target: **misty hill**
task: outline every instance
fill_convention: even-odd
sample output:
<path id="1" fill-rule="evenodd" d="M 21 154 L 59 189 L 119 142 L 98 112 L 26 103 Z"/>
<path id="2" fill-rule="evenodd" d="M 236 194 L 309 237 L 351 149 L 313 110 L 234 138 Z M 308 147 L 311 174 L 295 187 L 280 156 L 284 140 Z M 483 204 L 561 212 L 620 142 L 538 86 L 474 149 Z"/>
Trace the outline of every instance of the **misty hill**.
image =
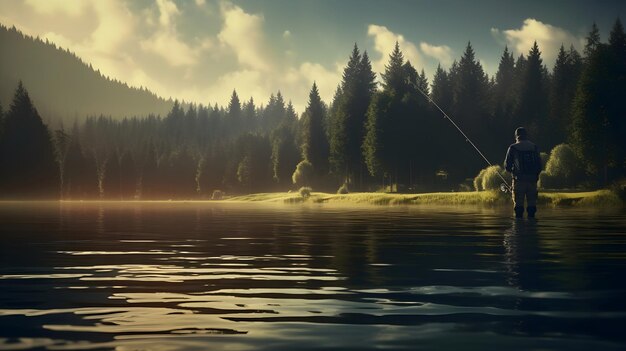
<path id="1" fill-rule="evenodd" d="M 0 24 L 0 104 L 7 109 L 20 79 L 28 91 L 44 121 L 55 121 L 62 120 L 69 122 L 91 115 L 105 115 L 117 118 L 127 116 L 145 116 L 149 114 L 165 115 L 171 108 L 174 102 L 161 98 L 144 88 L 140 89 L 131 87 L 124 83 L 105 77 L 68 50 L 59 49 L 55 44 L 25 35 L 14 27 L 10 29 Z"/>

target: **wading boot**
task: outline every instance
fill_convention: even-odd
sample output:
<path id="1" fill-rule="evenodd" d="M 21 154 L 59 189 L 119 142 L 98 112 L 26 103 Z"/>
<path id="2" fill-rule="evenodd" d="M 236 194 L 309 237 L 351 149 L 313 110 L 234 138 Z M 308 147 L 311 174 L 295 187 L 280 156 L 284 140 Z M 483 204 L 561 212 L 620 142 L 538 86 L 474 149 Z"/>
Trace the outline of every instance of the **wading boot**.
<path id="1" fill-rule="evenodd" d="M 515 217 L 518 218 L 523 218 L 524 208 L 522 207 L 515 207 L 514 209 L 515 213 Z"/>
<path id="2" fill-rule="evenodd" d="M 535 206 L 531 206 L 527 208 L 528 216 L 528 218 L 535 218 L 535 214 L 537 209 Z"/>

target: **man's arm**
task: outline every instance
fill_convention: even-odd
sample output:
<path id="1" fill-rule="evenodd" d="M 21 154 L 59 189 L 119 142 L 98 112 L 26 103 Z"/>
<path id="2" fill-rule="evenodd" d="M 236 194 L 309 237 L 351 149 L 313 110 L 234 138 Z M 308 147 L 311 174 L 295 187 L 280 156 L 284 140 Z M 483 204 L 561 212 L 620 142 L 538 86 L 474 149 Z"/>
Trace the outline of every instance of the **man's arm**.
<path id="1" fill-rule="evenodd" d="M 506 154 L 504 164 L 505 170 L 512 173 L 513 169 L 513 164 L 514 162 L 512 152 L 512 147 L 509 147 Z"/>

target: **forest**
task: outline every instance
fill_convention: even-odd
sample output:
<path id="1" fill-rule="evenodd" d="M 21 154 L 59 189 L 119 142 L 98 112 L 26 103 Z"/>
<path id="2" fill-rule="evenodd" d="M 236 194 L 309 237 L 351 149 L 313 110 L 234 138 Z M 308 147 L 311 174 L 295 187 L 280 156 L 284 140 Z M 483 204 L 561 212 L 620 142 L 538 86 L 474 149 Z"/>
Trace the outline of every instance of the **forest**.
<path id="1" fill-rule="evenodd" d="M 397 42 L 379 82 L 366 52 L 354 45 L 332 101 L 322 102 L 315 82 L 311 87 L 307 106 L 301 116 L 279 90 L 263 102 L 242 98 L 234 90 L 228 106 L 205 106 L 175 101 L 166 115 L 117 118 L 105 114 L 88 116 L 84 121 L 52 129 L 44 123 L 24 83 L 17 84 L 10 106 L 0 106 L 0 197 L 8 199 L 31 198 L 94 199 L 209 199 L 231 194 L 296 190 L 304 186 L 327 192 L 370 191 L 407 192 L 487 190 L 499 186 L 489 179 L 489 174 L 503 171 L 497 166 L 489 167 L 421 92 L 427 94 L 461 127 L 494 165 L 500 164 L 518 126 L 526 127 L 532 140 L 538 144 L 546 164 L 539 180 L 543 189 L 601 188 L 624 179 L 626 166 L 626 80 L 626 38 L 622 24 L 617 19 L 606 42 L 602 42 L 596 24 L 588 34 L 582 54 L 573 47 L 561 47 L 555 64 L 550 71 L 542 61 L 541 50 L 536 43 L 527 54 L 516 57 L 505 47 L 495 76 L 487 76 L 470 42 L 461 56 L 448 70 L 439 66 L 432 80 L 406 60 Z"/>

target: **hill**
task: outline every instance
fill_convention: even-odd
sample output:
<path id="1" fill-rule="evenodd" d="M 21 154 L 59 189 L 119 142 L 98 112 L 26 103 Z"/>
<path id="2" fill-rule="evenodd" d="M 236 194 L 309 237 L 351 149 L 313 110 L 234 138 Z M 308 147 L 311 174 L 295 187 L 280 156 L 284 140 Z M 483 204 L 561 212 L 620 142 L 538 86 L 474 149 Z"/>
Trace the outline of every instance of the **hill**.
<path id="1" fill-rule="evenodd" d="M 62 120 L 66 122 L 72 122 L 77 118 L 81 119 L 87 116 L 104 115 L 119 118 L 126 116 L 145 116 L 149 114 L 165 115 L 171 108 L 174 102 L 161 98 L 144 88 L 135 88 L 119 81 L 109 79 L 93 68 L 68 50 L 59 48 L 55 44 L 25 35 L 14 27 L 8 28 L 0 24 L 0 102 L 6 110 L 20 79 L 28 91 L 42 117 L 46 122 Z"/>

